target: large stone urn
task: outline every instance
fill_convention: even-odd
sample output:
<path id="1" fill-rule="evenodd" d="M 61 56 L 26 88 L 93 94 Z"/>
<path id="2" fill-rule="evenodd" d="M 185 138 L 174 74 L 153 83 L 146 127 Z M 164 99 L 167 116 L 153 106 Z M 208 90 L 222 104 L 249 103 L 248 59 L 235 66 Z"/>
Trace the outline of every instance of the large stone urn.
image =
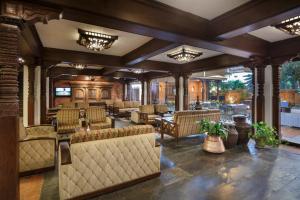
<path id="1" fill-rule="evenodd" d="M 221 138 L 217 136 L 207 136 L 204 141 L 203 147 L 203 151 L 204 150 L 211 153 L 221 153 L 225 152 L 225 148 L 223 142 Z"/>
<path id="2" fill-rule="evenodd" d="M 237 144 L 240 145 L 244 145 L 248 144 L 249 140 L 249 133 L 253 132 L 252 131 L 251 125 L 246 122 L 246 116 L 242 115 L 236 115 L 232 117 L 235 123 L 235 127 L 238 133 L 238 139 Z"/>

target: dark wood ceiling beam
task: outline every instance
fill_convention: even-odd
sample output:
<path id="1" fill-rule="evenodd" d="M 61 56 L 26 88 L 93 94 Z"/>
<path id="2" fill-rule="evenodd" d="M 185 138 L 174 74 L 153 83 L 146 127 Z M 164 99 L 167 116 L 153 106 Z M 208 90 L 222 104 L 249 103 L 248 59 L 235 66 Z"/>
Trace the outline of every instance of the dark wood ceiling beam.
<path id="1" fill-rule="evenodd" d="M 127 66 L 128 65 L 134 65 L 139 63 L 147 59 L 152 57 L 169 50 L 179 46 L 179 44 L 163 40 L 157 39 L 153 39 L 148 42 L 134 50 L 130 52 L 124 56 L 122 58 L 123 63 Z"/>
<path id="2" fill-rule="evenodd" d="M 300 54 L 300 37 L 294 37 L 296 38 L 292 38 L 285 40 L 272 43 L 269 46 L 269 53 L 270 57 L 274 58 L 279 57 L 292 57 L 297 55 Z"/>
<path id="3" fill-rule="evenodd" d="M 36 30 L 34 25 L 31 25 L 27 23 L 25 23 L 23 28 L 21 32 L 20 48 L 21 56 L 25 57 L 28 56 L 40 57 L 42 52 L 43 46 Z"/>
<path id="4" fill-rule="evenodd" d="M 201 18 L 168 6 L 162 6 L 159 2 L 141 0 L 137 1 L 122 0 L 110 1 L 101 0 L 87 3 L 83 0 L 74 1 L 68 0 L 40 0 L 36 2 L 49 3 L 52 5 L 64 7 L 64 19 L 115 29 L 151 37 L 175 43 L 182 43 L 206 49 L 223 52 L 224 53 L 248 58 L 253 55 L 263 55 L 261 49 L 248 49 L 248 46 L 238 45 L 228 42 L 225 44 L 221 44 L 217 42 L 207 40 L 208 21 Z"/>
<path id="5" fill-rule="evenodd" d="M 88 69 L 78 70 L 74 68 L 68 67 L 53 67 L 50 69 L 49 70 L 47 75 L 52 78 L 54 78 L 65 75 L 80 75 L 97 76 L 101 76 L 102 74 L 102 70 L 92 69 Z"/>
<path id="6" fill-rule="evenodd" d="M 129 66 L 126 68 L 138 68 L 146 70 L 164 71 L 168 71 L 170 72 L 174 71 L 182 65 L 178 64 L 164 62 L 148 60 L 146 60 L 142 62 L 135 65 Z"/>
<path id="7" fill-rule="evenodd" d="M 101 54 L 95 53 L 91 53 L 75 51 L 58 49 L 50 48 L 44 48 L 43 51 L 43 56 L 44 60 L 48 60 L 52 61 L 61 62 L 80 63 L 83 64 L 92 64 L 106 66 L 122 66 L 121 57 Z"/>
<path id="8" fill-rule="evenodd" d="M 240 35 L 256 30 L 260 28 L 281 22 L 283 20 L 299 15 L 300 11 L 300 0 L 253 0 L 230 11 L 216 18 L 210 22 L 210 30 L 211 38 L 228 39 Z"/>
<path id="9" fill-rule="evenodd" d="M 221 55 L 204 59 L 192 62 L 185 65 L 183 70 L 189 72 L 195 72 L 207 70 L 211 70 L 236 66 L 248 60 L 249 59 L 242 58 L 237 56 L 227 55 L 223 54 L 225 55 Z"/>

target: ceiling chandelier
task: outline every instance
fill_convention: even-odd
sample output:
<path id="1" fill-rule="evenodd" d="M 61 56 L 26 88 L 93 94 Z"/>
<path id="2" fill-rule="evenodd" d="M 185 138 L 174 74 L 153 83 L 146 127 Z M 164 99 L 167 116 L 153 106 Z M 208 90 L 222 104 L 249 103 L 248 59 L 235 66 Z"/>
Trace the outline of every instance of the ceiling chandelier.
<path id="1" fill-rule="evenodd" d="M 82 64 L 81 64 L 75 63 L 77 64 L 72 64 L 70 65 L 76 69 L 81 70 L 82 70 L 86 68 L 86 65 Z"/>
<path id="2" fill-rule="evenodd" d="M 148 72 L 149 71 L 147 71 L 143 69 L 130 69 L 128 70 L 136 74 L 140 74 Z"/>
<path id="3" fill-rule="evenodd" d="M 300 35 L 300 16 L 297 16 L 283 21 L 279 24 L 275 25 L 276 28 L 288 33 L 292 35 Z"/>
<path id="4" fill-rule="evenodd" d="M 95 51 L 101 51 L 101 50 L 110 48 L 114 42 L 114 41 L 118 39 L 118 36 L 113 36 L 101 33 L 92 32 L 83 30 L 78 28 L 79 38 L 77 41 L 78 44 L 84 46 L 89 49 Z"/>
<path id="5" fill-rule="evenodd" d="M 167 54 L 168 57 L 176 60 L 180 62 L 188 62 L 195 59 L 196 58 L 202 55 L 203 54 L 202 52 L 186 49 L 183 46 L 183 48 L 179 50 L 169 54 Z"/>

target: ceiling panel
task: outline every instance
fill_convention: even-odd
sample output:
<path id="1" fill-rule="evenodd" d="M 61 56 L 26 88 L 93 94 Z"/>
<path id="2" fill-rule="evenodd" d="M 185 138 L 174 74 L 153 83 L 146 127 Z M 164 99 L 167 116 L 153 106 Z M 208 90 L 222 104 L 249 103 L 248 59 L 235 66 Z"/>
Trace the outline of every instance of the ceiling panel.
<path id="1" fill-rule="evenodd" d="M 257 37 L 270 42 L 274 42 L 291 38 L 296 37 L 298 37 L 286 33 L 276 28 L 271 26 L 269 26 L 253 31 L 248 33 L 250 34 Z"/>
<path id="2" fill-rule="evenodd" d="M 211 20 L 235 8 L 250 1 L 251 0 L 156 0 L 158 1 L 181 10 L 188 12 L 206 19 Z"/>
<path id="3" fill-rule="evenodd" d="M 172 63 L 180 64 L 184 64 L 184 62 L 178 62 L 178 61 L 168 57 L 167 54 L 180 50 L 183 46 L 179 46 L 175 48 L 160 54 L 153 57 L 149 58 L 149 60 L 165 62 Z M 199 51 L 203 53 L 201 56 L 191 61 L 192 62 L 198 60 L 223 54 L 224 53 L 209 50 L 195 47 L 189 46 L 188 45 L 184 45 L 185 48 L 188 49 L 196 51 Z"/>
<path id="4" fill-rule="evenodd" d="M 122 56 L 137 48 L 152 39 L 152 38 L 130 33 L 107 28 L 86 24 L 67 20 L 61 19 L 63 20 L 52 20 L 47 23 L 49 24 L 37 23 L 36 28 L 44 47 L 63 49 L 70 50 L 86 52 L 106 54 L 107 55 Z M 78 28 L 85 30 L 94 32 L 98 32 L 111 35 L 116 35 L 120 37 L 115 41 L 111 48 L 98 52 L 93 51 L 81 46 L 76 42 L 79 36 L 78 32 Z"/>

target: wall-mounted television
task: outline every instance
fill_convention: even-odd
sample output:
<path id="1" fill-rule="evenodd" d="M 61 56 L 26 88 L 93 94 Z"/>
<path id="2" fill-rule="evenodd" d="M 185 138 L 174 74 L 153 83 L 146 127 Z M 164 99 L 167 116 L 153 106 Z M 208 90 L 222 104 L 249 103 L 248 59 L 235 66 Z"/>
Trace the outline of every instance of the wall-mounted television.
<path id="1" fill-rule="evenodd" d="M 59 87 L 55 88 L 55 96 L 58 97 L 70 97 L 71 95 L 71 88 L 69 87 Z"/>

